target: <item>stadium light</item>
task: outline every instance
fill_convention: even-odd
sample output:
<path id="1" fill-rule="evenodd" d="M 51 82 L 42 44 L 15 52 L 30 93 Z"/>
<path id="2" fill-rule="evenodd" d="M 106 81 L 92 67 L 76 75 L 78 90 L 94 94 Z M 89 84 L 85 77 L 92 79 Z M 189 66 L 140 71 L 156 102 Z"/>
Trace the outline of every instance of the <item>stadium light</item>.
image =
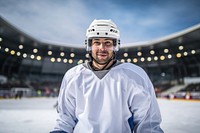
<path id="1" fill-rule="evenodd" d="M 145 61 L 145 58 L 143 57 L 142 56 L 140 60 L 143 62 Z"/>
<path id="2" fill-rule="evenodd" d="M 89 54 L 88 53 L 84 56 L 87 58 L 89 58 Z"/>
<path id="3" fill-rule="evenodd" d="M 161 74 L 162 77 L 165 77 L 166 74 L 163 72 Z"/>
<path id="4" fill-rule="evenodd" d="M 41 60 L 41 56 L 37 56 L 36 58 L 39 62 Z"/>
<path id="5" fill-rule="evenodd" d="M 139 56 L 142 56 L 142 52 L 137 52 L 138 57 Z"/>
<path id="6" fill-rule="evenodd" d="M 17 56 L 20 56 L 22 54 L 19 52 L 17 52 Z"/>
<path id="7" fill-rule="evenodd" d="M 155 55 L 154 60 L 157 61 L 158 59 L 157 55 L 156 57 Z"/>
<path id="8" fill-rule="evenodd" d="M 81 59 L 76 63 L 79 64 L 83 63 L 83 60 Z"/>
<path id="9" fill-rule="evenodd" d="M 186 52 L 183 53 L 185 57 L 186 56 L 189 54 Z"/>
<path id="10" fill-rule="evenodd" d="M 164 49 L 164 53 L 168 53 L 169 51 L 169 49 Z"/>
<path id="11" fill-rule="evenodd" d="M 64 61 L 62 62 L 67 63 L 67 59 L 66 58 L 62 60 Z"/>
<path id="12" fill-rule="evenodd" d="M 39 50 L 35 48 L 34 50 L 33 48 L 33 53 L 37 53 L 38 51 Z"/>
<path id="13" fill-rule="evenodd" d="M 27 54 L 25 52 L 23 55 L 23 58 L 26 58 L 27 56 Z"/>
<path id="14" fill-rule="evenodd" d="M 168 54 L 168 59 L 171 59 L 172 57 L 172 55 L 170 54 Z"/>
<path id="15" fill-rule="evenodd" d="M 19 49 L 23 49 L 23 45 L 21 43 L 19 46 Z"/>
<path id="16" fill-rule="evenodd" d="M 178 58 L 182 57 L 181 56 L 181 53 L 177 53 L 176 56 Z"/>
<path id="17" fill-rule="evenodd" d="M 51 60 L 51 62 L 55 62 L 55 58 L 53 57 L 49 60 Z"/>
<path id="18" fill-rule="evenodd" d="M 122 63 L 126 61 L 123 59 L 120 60 Z"/>
<path id="19" fill-rule="evenodd" d="M 152 49 L 150 52 L 151 55 L 154 55 L 155 53 L 154 49 L 153 51 Z"/>
<path id="20" fill-rule="evenodd" d="M 68 62 L 71 64 L 73 63 L 73 60 L 71 59 L 70 58 Z"/>
<path id="21" fill-rule="evenodd" d="M 70 56 L 71 57 L 73 58 L 74 56 L 75 58 L 75 54 L 73 53 L 71 53 Z"/>
<path id="22" fill-rule="evenodd" d="M 151 57 L 149 57 L 146 59 L 150 62 L 152 60 Z"/>
<path id="23" fill-rule="evenodd" d="M 48 55 L 52 55 L 52 51 L 48 51 Z"/>
<path id="24" fill-rule="evenodd" d="M 0 37 L 0 41 L 1 43 L 3 39 Z"/>
<path id="25" fill-rule="evenodd" d="M 179 46 L 179 50 L 183 50 L 184 47 L 183 46 Z"/>
<path id="26" fill-rule="evenodd" d="M 129 62 L 130 64 L 131 60 L 130 57 L 129 59 L 128 57 L 127 62 Z"/>
<path id="27" fill-rule="evenodd" d="M 57 58 L 57 62 L 61 62 L 61 58 Z"/>
<path id="28" fill-rule="evenodd" d="M 195 50 L 191 50 L 191 53 L 194 54 L 197 52 Z"/>
<path id="29" fill-rule="evenodd" d="M 124 57 L 128 57 L 128 53 L 124 53 Z"/>
<path id="30" fill-rule="evenodd" d="M 9 52 L 9 48 L 5 48 L 5 52 Z"/>
<path id="31" fill-rule="evenodd" d="M 65 54 L 64 52 L 61 52 L 60 55 L 61 56 L 63 57 Z"/>
<path id="32" fill-rule="evenodd" d="M 15 53 L 14 49 L 13 51 L 12 49 L 10 52 L 11 55 L 14 55 Z"/>
<path id="33" fill-rule="evenodd" d="M 137 57 L 136 59 L 135 57 L 133 60 L 134 63 L 137 63 L 138 61 Z"/>
<path id="34" fill-rule="evenodd" d="M 161 55 L 160 58 L 160 60 L 165 60 L 165 56 Z"/>
<path id="35" fill-rule="evenodd" d="M 31 55 L 30 58 L 33 59 L 36 57 L 33 55 Z"/>
<path id="36" fill-rule="evenodd" d="M 1 45 L 0 48 L 1 50 Z"/>

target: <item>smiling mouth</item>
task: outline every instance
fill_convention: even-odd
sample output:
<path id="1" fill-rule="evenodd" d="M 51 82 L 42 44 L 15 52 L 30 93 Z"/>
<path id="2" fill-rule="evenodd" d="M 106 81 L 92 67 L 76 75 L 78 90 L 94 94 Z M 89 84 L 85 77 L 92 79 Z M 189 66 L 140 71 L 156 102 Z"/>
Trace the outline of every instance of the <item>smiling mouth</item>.
<path id="1" fill-rule="evenodd" d="M 104 57 L 108 55 L 107 53 L 98 53 L 97 56 Z"/>
<path id="2" fill-rule="evenodd" d="M 97 55 L 108 55 L 108 53 L 106 52 L 98 52 Z"/>

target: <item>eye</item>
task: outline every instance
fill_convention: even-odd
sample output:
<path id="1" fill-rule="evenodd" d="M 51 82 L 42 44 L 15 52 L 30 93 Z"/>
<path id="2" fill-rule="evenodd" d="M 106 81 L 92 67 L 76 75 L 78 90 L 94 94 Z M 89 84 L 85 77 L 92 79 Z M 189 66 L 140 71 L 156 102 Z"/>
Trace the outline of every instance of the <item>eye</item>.
<path id="1" fill-rule="evenodd" d="M 106 41 L 105 44 L 107 46 L 111 46 L 112 44 L 112 42 L 110 41 Z"/>
<path id="2" fill-rule="evenodd" d="M 100 42 L 96 41 L 95 42 L 94 40 L 93 45 L 97 45 L 95 46 L 102 44 Z"/>

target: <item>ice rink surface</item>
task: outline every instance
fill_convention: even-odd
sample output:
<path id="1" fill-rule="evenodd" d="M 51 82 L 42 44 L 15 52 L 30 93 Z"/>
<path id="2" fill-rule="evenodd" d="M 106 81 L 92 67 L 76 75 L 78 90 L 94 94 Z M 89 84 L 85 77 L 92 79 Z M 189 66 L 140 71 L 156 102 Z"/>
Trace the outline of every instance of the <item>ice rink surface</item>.
<path id="1" fill-rule="evenodd" d="M 0 133 L 48 133 L 54 127 L 57 115 L 54 106 L 56 103 L 56 98 L 23 98 L 20 100 L 9 99 L 7 100 L 0 100 Z M 188 101 L 172 100 L 162 99 L 158 99 L 159 104 L 163 120 L 161 126 L 165 133 L 200 133 L 200 102 Z"/>

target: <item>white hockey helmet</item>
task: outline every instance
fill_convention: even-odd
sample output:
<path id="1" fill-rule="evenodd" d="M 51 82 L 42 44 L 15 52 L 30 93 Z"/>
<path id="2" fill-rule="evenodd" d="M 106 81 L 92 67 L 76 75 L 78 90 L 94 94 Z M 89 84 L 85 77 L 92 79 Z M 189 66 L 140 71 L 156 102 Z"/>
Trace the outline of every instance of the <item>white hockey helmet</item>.
<path id="1" fill-rule="evenodd" d="M 120 33 L 118 29 L 117 28 L 116 24 L 110 20 L 97 20 L 95 19 L 90 25 L 88 29 L 87 28 L 86 37 L 85 43 L 86 47 L 86 51 L 91 51 L 91 42 L 92 38 L 101 37 L 109 38 L 113 38 L 114 44 L 114 51 L 118 51 L 120 46 Z"/>

